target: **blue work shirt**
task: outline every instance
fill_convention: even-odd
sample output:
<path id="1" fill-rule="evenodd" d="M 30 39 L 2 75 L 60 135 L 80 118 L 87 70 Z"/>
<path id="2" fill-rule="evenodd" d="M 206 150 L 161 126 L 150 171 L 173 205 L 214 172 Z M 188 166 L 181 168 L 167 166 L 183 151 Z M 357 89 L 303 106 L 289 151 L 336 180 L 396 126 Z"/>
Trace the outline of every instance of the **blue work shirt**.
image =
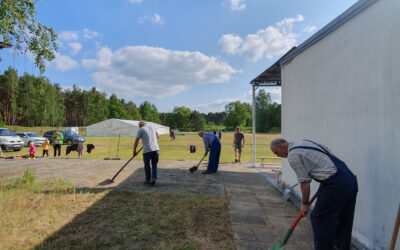
<path id="1" fill-rule="evenodd" d="M 212 132 L 204 132 L 203 139 L 203 141 L 205 145 L 205 152 L 209 152 L 209 150 L 213 141 L 216 137 Z"/>

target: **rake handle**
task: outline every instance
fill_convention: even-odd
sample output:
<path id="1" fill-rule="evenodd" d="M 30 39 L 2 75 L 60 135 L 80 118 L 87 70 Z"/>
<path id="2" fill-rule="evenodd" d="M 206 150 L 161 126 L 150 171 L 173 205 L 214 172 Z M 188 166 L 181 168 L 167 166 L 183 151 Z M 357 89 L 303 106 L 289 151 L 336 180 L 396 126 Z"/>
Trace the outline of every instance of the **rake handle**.
<path id="1" fill-rule="evenodd" d="M 302 213 L 300 213 L 290 228 L 292 229 L 290 230 L 294 230 L 297 225 L 302 218 L 304 217 Z M 316 192 L 309 202 L 310 206 L 312 204 L 317 197 L 317 193 Z"/>
<path id="2" fill-rule="evenodd" d="M 114 176 L 111 180 L 111 181 L 115 181 L 114 180 L 125 167 L 136 157 L 134 156 L 132 156 L 123 166 Z M 137 151 L 137 155 L 143 148 L 143 147 L 138 150 L 140 151 Z"/>
<path id="3" fill-rule="evenodd" d="M 283 240 L 281 244 L 284 246 L 287 242 L 294 230 L 297 225 L 302 218 L 303 218 L 303 214 L 301 213 L 300 213 L 292 225 L 287 232 L 284 239 Z M 309 200 L 310 205 L 312 204 L 317 197 L 317 193 L 316 192 L 310 201 Z"/>

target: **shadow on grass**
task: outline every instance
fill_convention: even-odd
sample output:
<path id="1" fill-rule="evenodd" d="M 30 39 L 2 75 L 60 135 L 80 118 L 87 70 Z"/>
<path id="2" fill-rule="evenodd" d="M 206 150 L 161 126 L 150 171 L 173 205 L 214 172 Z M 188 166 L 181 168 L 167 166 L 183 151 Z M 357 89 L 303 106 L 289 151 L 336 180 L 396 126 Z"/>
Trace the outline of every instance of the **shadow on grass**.
<path id="1" fill-rule="evenodd" d="M 143 184 L 144 176 L 144 169 L 137 169 L 132 175 L 115 187 L 111 188 L 83 188 L 75 190 L 77 195 L 88 193 L 101 196 L 96 202 L 38 245 L 33 249 L 57 249 L 61 248 L 100 249 L 116 248 L 121 249 L 235 249 L 228 207 L 228 200 L 225 194 L 225 187 L 247 185 L 265 187 L 266 183 L 262 176 L 256 173 L 245 173 L 222 171 L 212 175 L 202 175 L 200 170 L 191 175 L 187 169 L 159 169 L 157 185 L 153 187 Z"/>

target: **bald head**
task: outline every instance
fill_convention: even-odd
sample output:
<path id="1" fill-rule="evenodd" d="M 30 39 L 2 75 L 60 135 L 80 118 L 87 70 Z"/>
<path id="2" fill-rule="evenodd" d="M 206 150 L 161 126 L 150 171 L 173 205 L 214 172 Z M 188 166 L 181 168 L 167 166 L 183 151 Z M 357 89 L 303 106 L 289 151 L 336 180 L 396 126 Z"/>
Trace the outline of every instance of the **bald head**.
<path id="1" fill-rule="evenodd" d="M 199 137 L 203 137 L 204 135 L 204 131 L 199 131 L 198 134 Z"/>
<path id="2" fill-rule="evenodd" d="M 270 148 L 273 153 L 280 157 L 286 158 L 288 154 L 288 150 L 289 144 L 285 139 L 281 138 L 279 138 L 272 140 L 270 143 Z"/>

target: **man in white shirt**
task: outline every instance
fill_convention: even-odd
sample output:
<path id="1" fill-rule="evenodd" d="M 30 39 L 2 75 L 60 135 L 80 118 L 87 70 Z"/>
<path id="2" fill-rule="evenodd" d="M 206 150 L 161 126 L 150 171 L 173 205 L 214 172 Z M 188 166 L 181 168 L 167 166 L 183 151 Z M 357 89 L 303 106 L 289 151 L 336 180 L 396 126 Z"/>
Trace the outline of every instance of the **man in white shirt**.
<path id="1" fill-rule="evenodd" d="M 159 160 L 159 146 L 157 141 L 160 137 L 156 130 L 150 126 L 148 126 L 146 122 L 142 121 L 139 124 L 139 128 L 134 145 L 133 153 L 135 157 L 137 154 L 137 147 L 140 139 L 142 139 L 143 149 L 143 154 L 144 168 L 146 176 L 146 180 L 145 180 L 144 184 L 149 184 L 154 187 L 157 179 L 157 164 Z M 150 160 L 151 162 L 151 170 L 150 167 Z"/>

